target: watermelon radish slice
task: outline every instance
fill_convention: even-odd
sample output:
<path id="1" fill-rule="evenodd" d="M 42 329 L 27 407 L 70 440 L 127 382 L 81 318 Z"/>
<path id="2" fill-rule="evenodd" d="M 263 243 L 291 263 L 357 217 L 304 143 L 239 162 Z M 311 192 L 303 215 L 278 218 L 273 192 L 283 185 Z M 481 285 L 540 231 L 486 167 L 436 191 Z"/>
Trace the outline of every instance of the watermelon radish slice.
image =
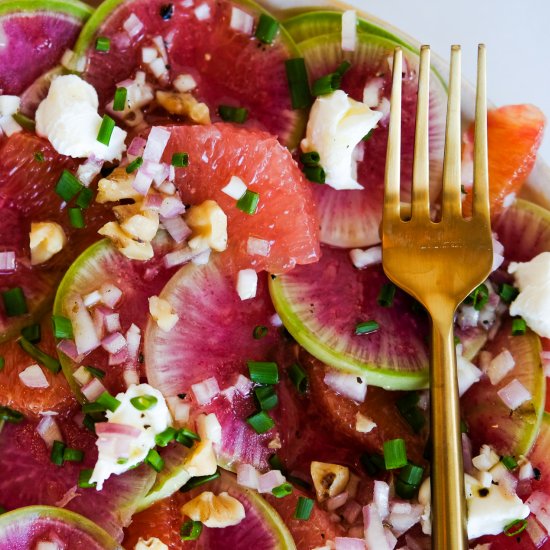
<path id="1" fill-rule="evenodd" d="M 428 324 L 426 319 L 413 313 L 409 297 L 397 291 L 392 308 L 378 306 L 377 299 L 382 286 L 388 282 L 380 266 L 372 266 L 364 270 L 357 270 L 352 264 L 347 251 L 324 246 L 320 262 L 307 266 L 299 266 L 289 273 L 270 280 L 270 292 L 275 307 L 285 326 L 293 336 L 309 353 L 328 365 L 364 376 L 368 384 L 395 390 L 416 389 L 427 385 L 428 352 L 426 342 Z M 374 333 L 355 335 L 357 323 L 375 320 L 380 328 Z"/>
<path id="2" fill-rule="evenodd" d="M 292 536 L 276 511 L 257 493 L 237 485 L 234 475 L 223 471 L 221 477 L 187 493 L 178 493 L 171 498 L 156 505 L 165 512 L 157 520 L 154 508 L 136 515 L 128 530 L 124 543 L 127 548 L 132 548 L 140 537 L 144 539 L 155 536 L 159 538 L 172 549 L 215 549 L 227 546 L 235 548 L 256 548 L 264 550 L 291 550 L 296 549 Z M 182 542 L 178 535 L 180 527 L 184 519 L 180 511 L 181 506 L 204 491 L 210 491 L 217 495 L 225 491 L 242 503 L 245 509 L 245 518 L 236 526 L 221 528 L 204 528 L 197 542 Z M 150 521 L 153 517 L 158 521 Z"/>
<path id="3" fill-rule="evenodd" d="M 314 191 L 321 223 L 321 242 L 340 247 L 363 247 L 380 242 L 379 229 L 382 214 L 383 186 L 387 137 L 387 116 L 373 132 L 372 136 L 364 145 L 364 158 L 358 165 L 358 182 L 364 186 L 364 190 L 336 190 L 328 186 L 315 186 Z M 388 61 L 393 55 L 395 43 L 376 36 L 359 34 L 355 52 L 342 52 L 340 32 L 303 41 L 300 45 L 311 79 L 314 80 L 333 71 L 346 59 L 351 62 L 351 67 L 342 80 L 342 87 L 353 99 L 362 101 L 365 83 L 381 78 L 380 99 L 389 100 L 392 76 Z M 416 104 L 418 57 L 413 52 L 403 52 L 408 71 L 403 81 L 401 152 L 401 175 L 402 201 L 409 201 L 410 195 Z M 445 119 L 446 91 L 440 80 L 433 75 L 430 84 L 430 175 L 432 198 L 436 198 L 439 191 L 441 176 Z"/>
<path id="4" fill-rule="evenodd" d="M 0 89 L 3 94 L 19 95 L 38 77 L 58 64 L 65 49 L 72 47 L 83 24 L 94 11 L 91 7 L 77 0 L 66 1 L 56 0 L 37 1 L 33 0 L 8 0 L 0 4 Z"/>
<path id="5" fill-rule="evenodd" d="M 505 349 L 509 350 L 515 361 L 515 366 L 497 385 L 492 385 L 488 377 L 483 377 L 468 390 L 461 399 L 461 403 L 463 416 L 470 428 L 470 434 L 475 449 L 486 443 L 493 445 L 497 452 L 503 455 L 527 455 L 536 440 L 544 410 L 546 387 L 540 356 L 541 347 L 539 337 L 529 330 L 525 335 L 511 336 L 511 319 L 504 322 L 494 339 L 489 342 L 485 348 L 495 356 Z M 499 390 L 515 379 L 522 383 L 532 395 L 532 399 L 513 411 L 506 406 L 497 394 Z"/>
<path id="6" fill-rule="evenodd" d="M 38 547 L 39 542 L 48 542 L 61 543 L 63 548 L 85 548 L 89 550 L 118 550 L 122 548 L 109 534 L 84 516 L 59 508 L 47 506 L 29 506 L 4 514 L 0 518 L 0 550 L 30 550 Z"/>
<path id="7" fill-rule="evenodd" d="M 116 83 L 134 75 L 141 62 L 141 47 L 150 46 L 153 37 L 161 35 L 165 40 L 171 80 L 181 74 L 192 74 L 198 84 L 196 98 L 209 106 L 212 118 L 220 120 L 216 115 L 219 105 L 223 104 L 248 108 L 247 125 L 268 131 L 280 137 L 281 141 L 288 146 L 296 146 L 304 128 L 305 116 L 302 111 L 292 110 L 284 63 L 287 59 L 300 56 L 296 46 L 285 30 L 281 29 L 271 45 L 265 45 L 245 33 L 233 30 L 230 26 L 233 7 L 251 15 L 257 23 L 260 14 L 268 12 L 250 0 L 235 1 L 225 0 L 175 4 L 172 16 L 167 20 L 161 16 L 162 9 L 167 3 L 163 0 L 108 0 L 97 10 L 84 29 L 75 48 L 78 54 L 87 56 L 87 67 L 83 75 L 97 89 L 102 105 L 112 100 Z M 132 13 L 143 23 L 143 29 L 130 39 L 122 25 Z M 98 35 L 111 38 L 111 47 L 108 55 L 95 51 L 95 40 Z"/>
<path id="8" fill-rule="evenodd" d="M 0 250 L 14 250 L 16 255 L 16 271 L 2 274 L 0 291 L 21 286 L 27 301 L 28 314 L 11 317 L 7 317 L 3 305 L 0 305 L 0 343 L 17 334 L 22 327 L 40 319 L 50 307 L 54 296 L 55 288 L 69 265 L 78 254 L 98 238 L 96 230 L 112 216 L 107 208 L 94 202 L 85 212 L 86 229 L 76 229 L 71 226 L 66 205 L 55 192 L 55 185 L 64 169 L 74 172 L 78 166 L 75 160 L 57 153 L 47 141 L 32 134 L 24 132 L 9 136 L 0 149 L 0 246 Z M 29 237 L 31 222 L 57 221 L 62 226 L 68 240 L 62 251 L 43 264 L 30 266 Z"/>
<path id="9" fill-rule="evenodd" d="M 254 132 L 228 124 L 215 124 L 208 126 L 178 126 L 170 128 L 171 134 L 163 159 L 169 163 L 174 152 L 185 151 L 189 154 L 189 166 L 183 170 L 177 170 L 175 182 L 184 203 L 197 204 L 209 199 L 214 199 L 228 216 L 228 249 L 224 254 L 236 269 L 252 268 L 258 271 L 265 269 L 272 273 L 281 273 L 293 268 L 297 264 L 311 263 L 318 260 L 318 223 L 313 202 L 310 186 L 286 149 L 280 145 L 274 137 L 262 132 Z M 259 194 L 259 202 L 256 212 L 251 215 L 236 208 L 236 201 L 220 190 L 236 175 L 247 185 L 249 190 Z M 251 238 L 262 246 L 266 246 L 268 250 L 259 252 L 250 249 Z"/>
<path id="10" fill-rule="evenodd" d="M 261 435 L 256 433 L 244 420 L 255 411 L 254 400 L 235 391 L 232 400 L 221 394 L 204 407 L 198 407 L 190 386 L 215 376 L 221 390 L 234 386 L 239 373 L 248 376 L 247 360 L 263 361 L 276 360 L 277 347 L 281 346 L 279 334 L 269 322 L 274 311 L 269 298 L 265 276 L 259 276 L 257 296 L 253 300 L 241 301 L 235 289 L 235 282 L 221 256 L 217 255 L 206 265 L 200 266 L 189 264 L 181 268 L 167 284 L 159 296 L 169 302 L 179 317 L 179 321 L 170 332 L 164 332 L 152 321 L 148 323 L 144 346 L 145 365 L 148 382 L 162 392 L 165 398 L 187 393 L 194 411 L 215 412 L 222 427 L 223 442 L 218 450 L 218 459 L 225 467 L 235 467 L 238 462 L 250 463 L 259 468 L 266 468 L 270 451 L 268 445 L 275 435 L 275 429 Z M 263 339 L 254 339 L 253 332 L 256 326 L 268 326 L 268 333 Z M 272 412 L 275 419 L 284 413 L 284 407 L 280 406 Z M 285 390 L 280 383 L 278 391 Z"/>
<path id="11" fill-rule="evenodd" d="M 6 423 L 0 433 L 0 467 L 3 473 L 0 479 L 0 505 L 9 510 L 31 505 L 62 505 L 66 508 L 85 516 L 99 525 L 118 541 L 122 540 L 122 528 L 128 524 L 139 500 L 148 492 L 154 480 L 155 473 L 150 467 L 143 465 L 120 476 L 112 476 L 100 492 L 93 488 L 81 489 L 76 486 L 81 468 L 93 468 L 97 457 L 97 449 L 94 435 L 86 429 L 77 425 L 72 414 L 68 413 L 55 418 L 67 447 L 82 450 L 84 454 L 83 462 L 65 462 L 63 466 L 54 465 L 50 458 L 50 451 L 36 429 L 37 422 L 25 420 L 19 424 Z"/>
<path id="12" fill-rule="evenodd" d="M 67 301 L 73 294 L 84 296 L 98 289 L 104 283 L 111 283 L 122 291 L 122 297 L 114 309 L 120 316 L 121 331 L 124 335 L 132 323 L 139 327 L 143 335 L 149 314 L 148 298 L 159 293 L 176 268 L 165 269 L 162 256 L 171 249 L 171 241 L 165 233 L 161 231 L 153 242 L 155 257 L 146 262 L 131 260 L 120 253 L 109 240 L 104 239 L 91 246 L 74 262 L 65 275 L 58 288 L 54 308 L 54 314 L 67 316 Z M 100 368 L 107 373 L 102 380 L 103 384 L 113 395 L 126 389 L 123 377 L 125 364 L 109 365 L 109 355 L 101 346 L 89 354 L 82 360 L 83 364 Z M 79 399 L 84 399 L 79 387 L 72 374 L 81 365 L 60 351 L 59 355 L 63 370 L 71 388 Z"/>

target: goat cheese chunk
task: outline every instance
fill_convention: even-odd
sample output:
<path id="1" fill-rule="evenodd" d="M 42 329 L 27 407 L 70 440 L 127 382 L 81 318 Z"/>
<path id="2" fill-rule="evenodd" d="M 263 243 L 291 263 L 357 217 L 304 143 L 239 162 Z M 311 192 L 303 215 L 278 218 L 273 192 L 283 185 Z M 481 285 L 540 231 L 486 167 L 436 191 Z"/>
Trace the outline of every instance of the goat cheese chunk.
<path id="1" fill-rule="evenodd" d="M 118 127 L 114 128 L 108 145 L 99 142 L 97 138 L 102 122 L 102 118 L 98 113 L 99 103 L 97 93 L 91 85 L 76 75 L 64 75 L 56 78 L 52 81 L 47 97 L 39 104 L 36 114 L 36 133 L 40 136 L 47 138 L 58 153 L 77 158 L 86 158 L 93 155 L 98 159 L 107 161 L 120 160 L 122 155 L 126 148 L 124 143 L 127 133 Z"/>
<path id="2" fill-rule="evenodd" d="M 510 307 L 510 316 L 521 316 L 529 327 L 540 336 L 550 338 L 550 252 L 543 252 L 528 262 L 511 262 L 507 271 L 514 276 L 515 282 L 520 292 Z"/>
<path id="3" fill-rule="evenodd" d="M 362 139 L 366 135 L 374 128 L 382 117 L 382 113 L 372 110 L 365 104 L 351 99 L 343 90 L 338 90 L 330 94 L 318 97 L 311 110 L 307 126 L 306 136 L 301 143 L 302 152 L 318 152 L 320 156 L 320 164 L 324 170 L 326 175 L 325 183 L 336 189 L 360 189 L 364 188 L 356 181 L 356 161 L 353 155 L 355 149 Z"/>
<path id="4" fill-rule="evenodd" d="M 107 422 L 101 424 L 102 428 L 98 433 L 98 458 L 89 482 L 97 484 L 97 490 L 101 490 L 105 481 L 113 474 L 120 475 L 143 461 L 146 457 L 149 451 L 155 447 L 155 436 L 168 428 L 172 423 L 172 418 L 162 393 L 146 383 L 137 385 L 131 385 L 125 392 L 117 394 L 116 398 L 120 403 L 115 411 L 106 411 Z M 155 398 L 156 402 L 143 410 L 138 409 L 132 402 L 133 398 Z"/>

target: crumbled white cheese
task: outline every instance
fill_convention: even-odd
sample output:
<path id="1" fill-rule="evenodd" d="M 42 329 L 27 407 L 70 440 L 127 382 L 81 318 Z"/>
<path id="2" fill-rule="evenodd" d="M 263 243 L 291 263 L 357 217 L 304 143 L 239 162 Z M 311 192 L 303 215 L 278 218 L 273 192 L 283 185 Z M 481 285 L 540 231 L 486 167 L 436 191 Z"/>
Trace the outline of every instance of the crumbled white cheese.
<path id="1" fill-rule="evenodd" d="M 114 127 L 110 140 L 109 145 L 105 145 L 97 140 L 102 118 L 98 113 L 98 97 L 94 87 L 76 75 L 64 75 L 56 77 L 52 82 L 47 96 L 40 104 L 36 112 L 36 130 L 37 134 L 49 140 L 57 152 L 76 158 L 90 157 L 92 155 L 99 159 L 110 161 L 120 160 L 122 153 L 126 148 L 124 143 L 127 133 L 118 127 Z"/>
<path id="2" fill-rule="evenodd" d="M 474 383 L 478 382 L 482 375 L 482 371 L 466 358 L 457 350 L 457 372 L 459 391 L 459 395 L 462 396 Z"/>
<path id="3" fill-rule="evenodd" d="M 355 428 L 357 432 L 364 433 L 368 433 L 378 426 L 372 419 L 358 412 L 356 415 L 356 423 Z"/>
<path id="4" fill-rule="evenodd" d="M 58 223 L 52 222 L 38 222 L 36 223 L 31 223 L 30 240 L 31 264 L 36 265 L 44 263 L 56 254 L 61 251 L 67 242 L 67 239 L 62 227 Z"/>
<path id="5" fill-rule="evenodd" d="M 179 319 L 179 317 L 173 310 L 168 301 L 157 296 L 153 296 L 149 298 L 149 310 L 151 315 L 161 330 L 168 332 L 173 328 Z"/>
<path id="6" fill-rule="evenodd" d="M 511 262 L 508 268 L 508 272 L 514 275 L 515 282 L 520 292 L 510 307 L 510 316 L 521 316 L 529 327 L 540 336 L 550 338 L 550 252 L 543 252 L 528 262 Z"/>
<path id="7" fill-rule="evenodd" d="M 381 246 L 374 246 L 365 250 L 359 249 L 354 249 L 350 250 L 350 257 L 353 264 L 357 269 L 362 269 L 369 266 L 381 263 L 382 259 L 382 250 Z"/>
<path id="8" fill-rule="evenodd" d="M 361 141 L 376 125 L 382 116 L 379 112 L 371 110 L 367 105 L 349 98 L 345 92 L 340 89 L 330 94 L 318 97 L 311 110 L 307 126 L 306 137 L 302 140 L 301 147 L 304 152 L 317 151 L 320 156 L 320 164 L 325 171 L 327 184 L 336 189 L 360 189 L 364 188 L 353 177 L 352 173 L 353 153 L 354 149 Z"/>
<path id="9" fill-rule="evenodd" d="M 13 95 L 0 95 L 0 117 L 9 116 L 15 114 L 19 110 L 20 104 L 20 97 Z"/>
<path id="10" fill-rule="evenodd" d="M 241 300 L 245 300 L 253 298 L 256 296 L 258 280 L 257 272 L 253 269 L 245 269 L 238 272 L 236 289 L 239 296 Z"/>
<path id="11" fill-rule="evenodd" d="M 112 475 L 118 475 L 141 463 L 145 458 L 150 450 L 155 447 L 155 436 L 168 428 L 173 422 L 164 398 L 160 391 L 147 384 L 131 385 L 124 393 L 117 394 L 116 399 L 121 403 L 115 411 L 106 411 L 107 423 L 131 426 L 139 430 L 139 435 L 135 438 L 130 438 L 129 449 L 125 456 L 117 456 L 117 445 L 108 445 L 99 437 L 97 443 L 99 451 L 98 458 L 89 482 L 97 483 L 96 490 L 101 490 L 104 482 Z M 140 396 L 151 396 L 156 398 L 157 402 L 146 410 L 139 410 L 131 403 L 131 399 Z M 115 441 L 120 436 L 116 436 Z"/>
<path id="12" fill-rule="evenodd" d="M 197 87 L 197 83 L 191 74 L 179 74 L 174 80 L 173 84 L 176 90 L 183 93 L 188 92 Z"/>

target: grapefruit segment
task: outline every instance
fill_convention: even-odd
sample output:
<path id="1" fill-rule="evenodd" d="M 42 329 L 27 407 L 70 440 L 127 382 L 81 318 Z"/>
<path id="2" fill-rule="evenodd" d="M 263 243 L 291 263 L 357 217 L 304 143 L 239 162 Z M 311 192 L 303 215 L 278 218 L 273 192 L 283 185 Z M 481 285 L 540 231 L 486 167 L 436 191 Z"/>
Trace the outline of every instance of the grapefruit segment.
<path id="1" fill-rule="evenodd" d="M 275 138 L 265 133 L 238 128 L 232 125 L 220 123 L 209 126 L 176 126 L 170 128 L 171 136 L 163 157 L 164 161 L 169 163 L 174 153 L 184 151 L 189 153 L 189 167 L 176 170 L 176 184 L 184 203 L 197 204 L 209 199 L 215 200 L 228 217 L 228 250 L 226 254 L 236 269 L 253 268 L 257 271 L 266 270 L 272 273 L 280 273 L 292 269 L 295 265 L 315 262 L 319 258 L 318 237 L 318 225 L 311 194 L 311 187 L 286 149 L 279 144 Z M 221 191 L 234 175 L 239 177 L 251 191 L 260 194 L 257 210 L 252 216 L 237 208 L 236 201 Z M 268 255 L 250 252 L 249 238 L 267 241 Z"/>
<path id="2" fill-rule="evenodd" d="M 97 525 L 81 515 L 60 508 L 48 506 L 31 506 L 18 509 L 2 515 L 0 519 L 0 549 L 29 549 L 38 547 L 39 543 L 50 542 L 55 544 L 60 543 L 67 549 L 85 548 L 89 550 L 120 550 L 120 545 L 106 532 Z"/>
<path id="3" fill-rule="evenodd" d="M 497 218 L 499 214 L 507 205 L 507 199 L 519 193 L 534 165 L 538 149 L 542 140 L 546 120 L 544 115 L 537 107 L 527 104 L 521 105 L 509 105 L 488 111 L 487 122 L 489 181 L 489 187 L 491 214 L 493 220 Z M 473 124 L 465 134 L 463 152 L 463 170 L 470 170 L 473 165 L 473 135 L 474 131 Z M 472 202 L 471 180 L 465 182 L 467 193 L 463 203 L 463 209 L 466 215 L 471 215 Z"/>
<path id="4" fill-rule="evenodd" d="M 266 46 L 246 33 L 235 31 L 230 25 L 233 9 L 239 9 L 251 15 L 256 22 L 261 13 L 267 13 L 252 1 L 206 0 L 198 4 L 186 3 L 175 4 L 171 17 L 165 18 L 161 16 L 164 0 L 108 0 L 96 12 L 84 29 L 75 48 L 79 54 L 87 56 L 87 66 L 83 75 L 98 91 L 101 106 L 113 98 L 116 83 L 133 76 L 141 64 L 141 47 L 151 46 L 154 36 L 161 36 L 165 41 L 170 80 L 181 74 L 191 74 L 199 84 L 193 93 L 198 100 L 207 104 L 212 118 L 219 120 L 217 113 L 218 107 L 223 104 L 248 109 L 247 126 L 263 129 L 279 137 L 286 145 L 295 146 L 304 128 L 304 112 L 291 109 L 290 95 L 285 72 L 285 59 L 300 56 L 293 41 L 283 28 L 271 44 Z M 123 27 L 131 13 L 144 25 L 131 39 Z M 111 46 L 108 55 L 94 50 L 97 35 L 111 38 Z"/>
<path id="5" fill-rule="evenodd" d="M 93 11 L 91 7 L 77 0 L 66 1 L 58 0 L 47 0 L 43 2 L 32 0 L 11 0 L 0 3 L 0 28 L 4 38 L 0 47 L 0 88 L 3 94 L 19 95 L 38 77 L 58 64 L 64 51 L 73 45 L 84 22 Z M 32 63 L 27 62 L 32 58 Z"/>

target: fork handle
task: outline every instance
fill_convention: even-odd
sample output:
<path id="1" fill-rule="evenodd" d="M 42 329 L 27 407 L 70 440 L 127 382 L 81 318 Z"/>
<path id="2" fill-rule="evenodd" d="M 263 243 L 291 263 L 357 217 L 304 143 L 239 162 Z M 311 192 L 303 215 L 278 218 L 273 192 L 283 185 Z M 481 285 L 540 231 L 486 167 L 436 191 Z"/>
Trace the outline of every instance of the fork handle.
<path id="1" fill-rule="evenodd" d="M 452 322 L 454 310 L 432 321 L 432 351 L 430 375 L 431 430 L 432 446 L 431 480 L 432 548 L 436 550 L 467 550 L 468 546 L 466 530 L 466 509 L 464 495 L 464 481 L 460 421 L 460 417 L 455 348 Z"/>

